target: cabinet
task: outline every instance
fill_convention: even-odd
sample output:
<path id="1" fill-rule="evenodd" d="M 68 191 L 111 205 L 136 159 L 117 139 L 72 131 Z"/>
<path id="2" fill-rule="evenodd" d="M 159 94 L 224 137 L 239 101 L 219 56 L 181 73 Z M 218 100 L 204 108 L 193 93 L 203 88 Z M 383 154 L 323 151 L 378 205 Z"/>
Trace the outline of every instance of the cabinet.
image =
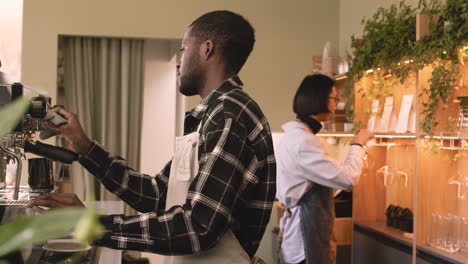
<path id="1" fill-rule="evenodd" d="M 464 177 L 468 178 L 468 131 L 456 126 L 460 105 L 456 100 L 458 96 L 468 96 L 468 63 L 460 64 L 461 79 L 456 84 L 459 88 L 449 97 L 445 103 L 438 106 L 434 119 L 440 123 L 433 130 L 433 137 L 425 136 L 422 130 L 417 125 L 415 133 L 376 133 L 376 144 L 367 149 L 367 160 L 359 182 L 353 190 L 353 258 L 354 264 L 380 263 L 468 263 L 468 253 L 457 249 L 457 252 L 449 253 L 446 246 L 438 245 L 444 250 L 428 243 L 433 240 L 434 233 L 455 226 L 451 235 L 457 237 L 459 243 L 468 242 L 468 237 L 462 238 L 463 233 L 468 233 L 468 186 L 464 186 Z M 424 97 L 419 97 L 423 87 L 427 86 L 432 72 L 431 67 L 427 67 L 412 74 L 404 83 L 392 82 L 391 93 L 394 99 L 394 107 L 397 115 L 401 106 L 403 95 L 411 94 L 414 96 L 413 105 L 418 123 L 425 117 L 421 113 Z M 372 89 L 377 80 L 374 74 L 370 73 L 354 84 L 355 94 L 355 122 L 367 123 L 369 116 L 366 112 L 371 105 L 369 98 L 360 96 L 360 92 Z M 414 232 L 405 232 L 387 225 L 386 209 L 391 205 L 397 205 L 403 208 L 408 208 L 414 214 L 412 228 Z M 320 135 L 326 139 L 352 137 L 353 134 L 328 132 Z M 447 216 L 447 221 L 437 225 L 433 225 L 433 217 Z M 378 171 L 385 166 L 391 167 L 391 172 L 386 174 Z M 465 198 L 459 197 L 459 187 L 462 195 L 466 192 Z M 463 218 L 467 222 L 463 226 Z"/>

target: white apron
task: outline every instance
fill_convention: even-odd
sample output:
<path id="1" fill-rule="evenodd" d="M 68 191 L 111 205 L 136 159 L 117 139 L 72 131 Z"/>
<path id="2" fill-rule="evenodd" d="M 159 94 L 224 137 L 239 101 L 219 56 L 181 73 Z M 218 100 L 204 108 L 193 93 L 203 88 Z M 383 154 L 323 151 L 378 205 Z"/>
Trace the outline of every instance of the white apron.
<path id="1" fill-rule="evenodd" d="M 176 137 L 175 151 L 170 172 L 167 197 L 165 210 L 169 209 L 175 205 L 181 205 L 185 204 L 188 191 L 191 183 L 198 173 L 199 166 L 198 159 L 198 145 L 199 133 L 201 126 L 201 122 L 196 132 L 180 137 Z M 250 263 L 250 259 L 248 255 L 241 246 L 230 228 L 213 248 L 194 255 L 170 256 L 163 256 L 163 264 L 198 264 L 196 263 L 211 264 L 228 263 L 237 264 Z"/>

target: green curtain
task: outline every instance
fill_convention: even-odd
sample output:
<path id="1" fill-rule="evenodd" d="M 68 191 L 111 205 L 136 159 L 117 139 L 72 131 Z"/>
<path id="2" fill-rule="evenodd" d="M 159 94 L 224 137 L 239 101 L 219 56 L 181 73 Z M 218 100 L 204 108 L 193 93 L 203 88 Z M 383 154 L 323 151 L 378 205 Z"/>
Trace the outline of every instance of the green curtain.
<path id="1" fill-rule="evenodd" d="M 67 37 L 61 39 L 63 62 L 63 80 L 62 103 L 68 109 L 78 114 L 85 131 L 90 138 L 97 141 L 113 154 L 123 157 L 127 160 L 130 167 L 139 170 L 140 160 L 140 148 L 143 108 L 143 94 L 144 88 L 143 81 L 144 67 L 143 52 L 144 40 L 82 37 Z M 117 200 L 115 196 L 106 190 L 93 176 L 89 174 L 77 163 L 72 166 L 71 173 L 72 190 L 83 199 L 93 193 L 97 200 Z M 127 208 L 125 212 L 130 212 Z"/>

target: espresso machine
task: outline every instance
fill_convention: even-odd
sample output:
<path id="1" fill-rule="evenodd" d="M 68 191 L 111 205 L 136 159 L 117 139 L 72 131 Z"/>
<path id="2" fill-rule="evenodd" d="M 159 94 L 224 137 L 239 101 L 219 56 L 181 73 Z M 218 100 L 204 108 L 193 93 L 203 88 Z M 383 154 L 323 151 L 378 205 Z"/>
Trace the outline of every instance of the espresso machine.
<path id="1" fill-rule="evenodd" d="M 54 161 L 70 164 L 74 161 L 78 160 L 79 155 L 66 149 L 42 143 L 37 138 L 44 140 L 52 136 L 57 135 L 53 130 L 48 129 L 44 122 L 48 120 L 56 125 L 65 124 L 66 120 L 54 112 L 50 111 L 51 107 L 51 98 L 44 96 L 38 96 L 32 98 L 28 109 L 26 113 L 13 131 L 0 140 L 0 206 L 24 206 L 29 201 L 40 195 L 53 191 L 55 187 L 53 168 Z M 3 95 L 10 98 L 0 98 L 3 105 L 0 104 L 0 109 L 5 105 L 24 95 L 27 90 L 21 83 L 15 83 L 11 85 L 0 85 L 0 89 Z M 40 157 L 26 159 L 26 153 L 31 153 Z M 21 185 L 21 180 L 24 176 L 28 178 L 28 184 Z M 24 164 L 28 166 L 27 175 L 22 175 Z"/>

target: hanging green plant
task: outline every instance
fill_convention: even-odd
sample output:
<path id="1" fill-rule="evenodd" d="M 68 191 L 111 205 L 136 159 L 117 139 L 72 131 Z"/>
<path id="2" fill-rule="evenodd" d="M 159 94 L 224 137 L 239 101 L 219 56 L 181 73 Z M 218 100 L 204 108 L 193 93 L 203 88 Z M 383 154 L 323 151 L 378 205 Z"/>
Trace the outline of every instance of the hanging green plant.
<path id="1" fill-rule="evenodd" d="M 438 124 L 434 119 L 438 103 L 446 101 L 454 89 L 454 83 L 460 76 L 458 64 L 466 58 L 465 53 L 460 53 L 460 47 L 468 43 L 468 0 L 448 0 L 444 3 L 440 0 L 421 0 L 417 8 L 413 8 L 403 2 L 398 5 L 392 5 L 388 8 L 379 8 L 372 18 L 363 20 L 364 27 L 363 40 L 361 44 L 356 43 L 354 35 L 352 39 L 352 46 L 355 50 L 353 59 L 347 76 L 349 81 L 344 95 L 351 95 L 353 91 L 352 83 L 360 80 L 368 69 L 381 68 L 384 72 L 389 72 L 403 83 L 407 79 L 411 72 L 422 69 L 427 66 L 437 64 L 428 83 L 428 87 L 424 87 L 419 96 L 427 95 L 428 101 L 422 104 L 422 122 L 419 124 L 425 134 L 430 134 Z M 416 41 L 416 16 L 419 13 L 431 15 L 430 35 Z M 354 117 L 351 113 L 353 109 L 352 103 L 348 103 L 346 107 L 348 120 L 352 121 Z"/>
<path id="2" fill-rule="evenodd" d="M 368 89 L 361 88 L 356 91 L 360 96 L 370 102 L 377 100 L 379 101 L 379 112 L 383 107 L 384 103 L 384 99 L 389 96 L 393 96 L 393 91 L 392 87 L 397 84 L 398 81 L 385 72 L 381 70 L 377 70 L 371 73 L 364 73 L 364 76 L 372 75 L 372 81 Z M 369 105 L 361 105 L 361 110 L 365 113 L 368 119 L 375 114 Z"/>
<path id="3" fill-rule="evenodd" d="M 415 41 L 416 17 L 415 19 L 416 10 L 402 1 L 398 6 L 394 4 L 387 9 L 383 8 L 379 8 L 375 14 L 369 19 L 363 18 L 362 23 L 364 26 L 363 41 L 358 41 L 353 35 L 351 43 L 354 50 L 353 59 L 350 64 L 350 68 L 347 75 L 343 96 L 348 98 L 345 108 L 348 121 L 353 122 L 355 116 L 354 111 L 354 97 L 353 84 L 358 81 L 363 77 L 367 70 L 372 69 L 381 68 L 383 72 L 391 72 L 402 79 L 409 75 L 411 65 L 405 64 L 401 65 L 401 61 L 410 56 L 412 48 L 401 48 L 404 47 L 412 47 Z"/>
<path id="4" fill-rule="evenodd" d="M 440 122 L 434 121 L 435 114 L 438 107 L 441 103 L 445 104 L 447 99 L 455 89 L 454 82 L 460 78 L 458 64 L 453 61 L 443 61 L 433 69 L 431 78 L 429 81 L 429 87 L 423 87 L 419 96 L 427 95 L 427 99 L 422 101 L 422 108 L 421 114 L 423 115 L 423 119 L 420 124 L 421 127 L 426 134 L 430 134 L 433 128 L 437 127 Z"/>
<path id="5" fill-rule="evenodd" d="M 384 68 L 392 72 L 399 72 L 404 65 L 398 65 L 398 63 L 412 54 L 412 46 L 414 45 L 416 33 L 416 10 L 402 1 L 398 6 L 394 4 L 387 9 L 383 8 L 379 8 L 372 18 L 362 20 L 364 27 L 363 39 L 362 43 L 357 42 L 355 37 L 352 35 L 352 47 L 355 48 L 354 58 L 349 69 L 348 76 L 351 79 L 358 80 L 362 77 L 364 72 L 369 69 L 380 67 Z"/>

